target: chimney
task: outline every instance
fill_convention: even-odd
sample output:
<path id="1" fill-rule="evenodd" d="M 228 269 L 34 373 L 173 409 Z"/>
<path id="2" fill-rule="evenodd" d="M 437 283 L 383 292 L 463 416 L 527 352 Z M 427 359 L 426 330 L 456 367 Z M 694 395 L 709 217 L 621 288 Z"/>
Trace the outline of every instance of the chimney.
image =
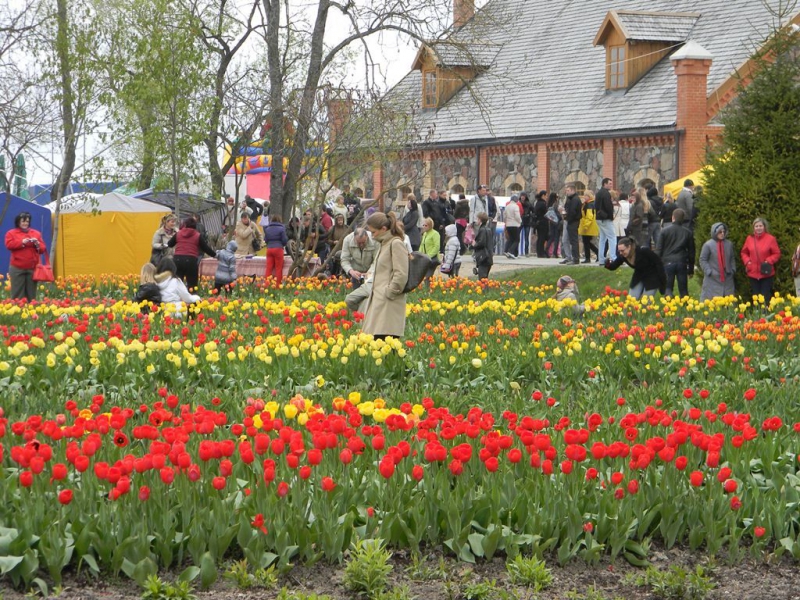
<path id="1" fill-rule="evenodd" d="M 465 25 L 475 14 L 475 0 L 453 0 L 453 25 L 455 29 L 458 29 Z"/>
<path id="2" fill-rule="evenodd" d="M 708 121 L 707 80 L 713 58 L 711 54 L 699 44 L 691 40 L 670 57 L 677 79 L 677 103 L 676 128 L 683 131 L 683 136 L 680 142 L 680 160 L 678 177 L 693 172 L 705 165 Z"/>
<path id="3" fill-rule="evenodd" d="M 343 133 L 352 111 L 353 103 L 351 95 L 343 90 L 335 90 L 328 94 L 327 101 L 328 122 L 330 131 L 329 133 L 330 137 L 331 145 L 335 145 L 336 141 Z"/>

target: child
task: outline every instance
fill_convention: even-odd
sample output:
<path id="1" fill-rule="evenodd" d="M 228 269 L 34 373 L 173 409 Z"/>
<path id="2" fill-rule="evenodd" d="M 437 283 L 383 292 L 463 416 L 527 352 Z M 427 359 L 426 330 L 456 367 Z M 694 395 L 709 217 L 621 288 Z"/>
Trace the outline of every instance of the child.
<path id="1" fill-rule="evenodd" d="M 155 276 L 157 271 L 156 266 L 148 262 L 142 266 L 140 274 L 140 285 L 134 297 L 134 302 L 141 303 L 145 303 L 140 307 L 140 311 L 144 314 L 150 313 L 150 304 L 157 305 L 161 303 L 161 296 L 160 289 L 155 280 Z"/>
<path id="2" fill-rule="evenodd" d="M 462 260 L 460 250 L 461 244 L 458 239 L 457 234 L 457 226 L 453 224 L 445 226 L 445 231 L 446 241 L 444 249 L 444 256 L 440 271 L 452 278 L 458 276 Z"/>
<path id="3" fill-rule="evenodd" d="M 235 253 L 238 248 L 237 242 L 232 240 L 227 245 L 225 249 L 219 250 L 216 253 L 218 264 L 215 276 L 215 287 L 220 293 L 223 289 L 229 294 L 230 286 L 237 278 L 236 265 L 236 257 Z"/>
<path id="4" fill-rule="evenodd" d="M 573 313 L 577 316 L 583 315 L 585 308 L 580 302 L 578 286 L 574 279 L 566 275 L 559 278 L 556 285 L 556 292 L 554 297 L 558 302 L 563 302 L 569 299 L 574 300 Z"/>

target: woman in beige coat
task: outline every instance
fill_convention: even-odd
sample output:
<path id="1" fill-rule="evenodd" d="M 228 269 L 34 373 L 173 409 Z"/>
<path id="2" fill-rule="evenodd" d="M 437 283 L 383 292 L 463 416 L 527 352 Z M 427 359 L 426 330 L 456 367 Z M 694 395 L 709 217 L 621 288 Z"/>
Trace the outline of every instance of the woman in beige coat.
<path id="1" fill-rule="evenodd" d="M 254 255 L 262 246 L 260 233 L 254 223 L 252 223 L 247 213 L 243 212 L 239 224 L 235 227 L 234 240 L 237 244 L 236 256 Z"/>
<path id="2" fill-rule="evenodd" d="M 394 213 L 385 214 L 381 212 L 371 214 L 365 225 L 380 246 L 375 262 L 371 294 L 362 327 L 362 331 L 380 339 L 390 336 L 398 338 L 404 335 L 406 312 L 406 296 L 403 291 L 408 279 L 408 269 L 409 259 L 408 250 L 404 243 L 404 233 L 402 225 L 397 219 Z"/>

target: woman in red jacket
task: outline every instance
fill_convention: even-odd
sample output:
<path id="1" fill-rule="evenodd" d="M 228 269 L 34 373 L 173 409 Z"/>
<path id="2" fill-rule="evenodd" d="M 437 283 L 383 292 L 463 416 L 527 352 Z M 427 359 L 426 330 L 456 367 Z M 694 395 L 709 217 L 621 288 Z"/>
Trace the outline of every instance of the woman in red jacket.
<path id="1" fill-rule="evenodd" d="M 37 283 L 33 279 L 34 270 L 39 263 L 41 254 L 46 253 L 46 247 L 40 232 L 31 228 L 31 215 L 27 212 L 23 212 L 16 216 L 14 223 L 14 228 L 8 231 L 5 237 L 5 245 L 11 254 L 9 269 L 9 273 L 11 281 L 11 299 L 26 299 L 30 302 L 36 298 Z"/>
<path id="2" fill-rule="evenodd" d="M 780 258 L 781 254 L 776 238 L 768 233 L 768 224 L 766 220 L 760 217 L 753 220 L 753 234 L 747 237 L 740 254 L 751 284 L 752 296 L 763 295 L 765 306 L 768 306 L 772 297 L 775 272 L 774 268 Z"/>

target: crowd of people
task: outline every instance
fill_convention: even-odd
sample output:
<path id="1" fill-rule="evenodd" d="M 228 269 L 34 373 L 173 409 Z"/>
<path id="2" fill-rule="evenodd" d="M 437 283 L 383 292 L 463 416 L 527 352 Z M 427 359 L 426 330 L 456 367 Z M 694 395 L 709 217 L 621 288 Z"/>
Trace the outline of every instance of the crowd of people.
<path id="1" fill-rule="evenodd" d="M 150 263 L 142 267 L 138 301 L 172 302 L 184 307 L 196 302 L 200 260 L 206 255 L 217 259 L 215 289 L 226 294 L 237 281 L 237 258 L 252 256 L 265 246 L 266 262 L 264 276 L 280 287 L 287 255 L 317 255 L 320 277 L 346 277 L 353 288 L 346 301 L 351 310 L 373 311 L 364 328 L 377 335 L 394 335 L 400 328 L 401 279 L 407 275 L 409 253 L 418 252 L 430 258 L 428 275 L 459 276 L 463 255 L 471 249 L 476 277 L 487 279 L 494 262 L 497 219 L 504 221 L 504 253 L 509 258 L 530 254 L 550 258 L 564 257 L 560 264 L 597 263 L 612 271 L 625 264 L 633 270 L 628 294 L 637 298 L 662 294 L 686 296 L 696 261 L 703 274 L 701 300 L 735 294 L 736 251 L 724 223 L 715 223 L 697 255 L 693 230 L 697 215 L 695 197 L 698 191 L 689 179 L 675 199 L 669 193 L 662 199 L 654 186 L 636 189 L 629 194 L 615 192 L 612 179 L 604 178 L 598 191 L 578 193 L 574 184 L 567 184 L 563 199 L 542 189 L 531 199 L 527 192 L 516 193 L 502 210 L 484 184 L 470 200 L 462 193 L 456 201 L 445 191 L 432 190 L 421 204 L 413 194 L 407 197 L 401 214 L 365 211 L 347 186 L 330 206 L 323 206 L 318 215 L 309 209 L 285 226 L 279 214 L 267 214 L 267 207 L 247 196 L 239 208 L 229 199 L 221 236 L 210 243 L 198 215 L 192 214 L 179 224 L 176 215 L 165 215 L 152 240 Z M 31 214 L 21 213 L 4 239 L 10 255 L 11 298 L 36 299 L 34 271 L 47 250 L 40 233 L 30 227 Z M 767 304 L 773 296 L 775 269 L 782 252 L 765 219 L 758 217 L 738 253 L 749 280 L 752 296 L 761 296 Z M 800 294 L 800 244 L 792 256 L 796 293 Z M 556 294 L 577 296 L 577 282 L 565 278 Z"/>

